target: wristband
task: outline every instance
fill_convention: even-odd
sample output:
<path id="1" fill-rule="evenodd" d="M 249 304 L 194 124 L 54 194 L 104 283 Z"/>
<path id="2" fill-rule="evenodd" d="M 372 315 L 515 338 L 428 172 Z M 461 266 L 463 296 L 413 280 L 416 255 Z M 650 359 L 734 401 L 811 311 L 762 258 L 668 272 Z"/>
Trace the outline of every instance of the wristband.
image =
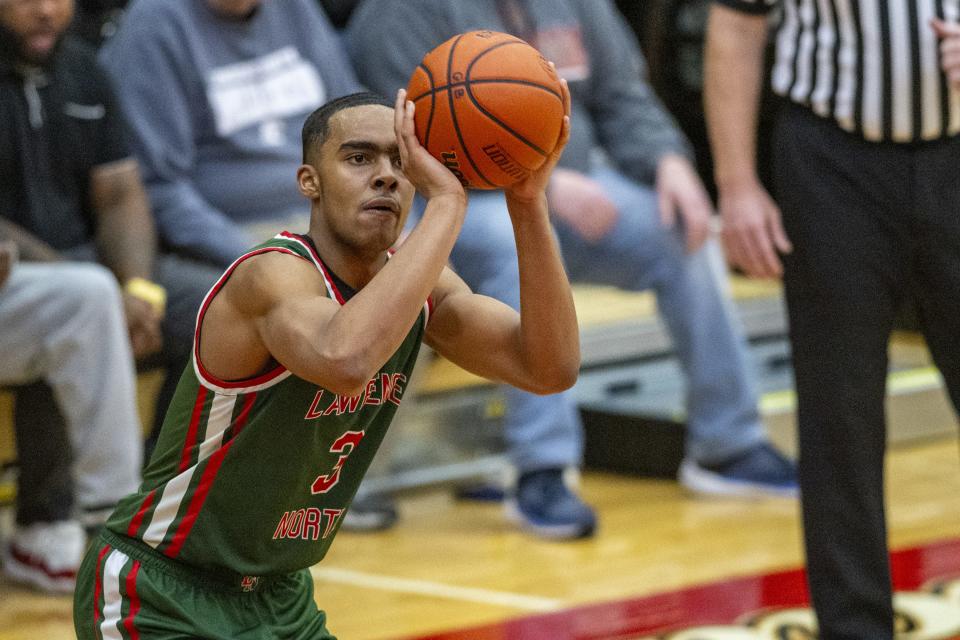
<path id="1" fill-rule="evenodd" d="M 148 303 L 158 315 L 163 315 L 165 311 L 167 296 L 165 288 L 149 280 L 139 277 L 133 277 L 126 281 L 123 288 L 124 292 L 132 296 Z"/>

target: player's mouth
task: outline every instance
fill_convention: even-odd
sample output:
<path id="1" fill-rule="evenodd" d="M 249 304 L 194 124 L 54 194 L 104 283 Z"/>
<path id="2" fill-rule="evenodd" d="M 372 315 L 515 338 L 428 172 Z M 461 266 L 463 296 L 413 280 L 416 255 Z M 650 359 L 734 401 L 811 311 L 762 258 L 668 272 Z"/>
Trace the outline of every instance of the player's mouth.
<path id="1" fill-rule="evenodd" d="M 364 202 L 361 207 L 363 211 L 377 212 L 387 214 L 400 214 L 400 205 L 395 199 L 387 197 L 377 197 Z"/>

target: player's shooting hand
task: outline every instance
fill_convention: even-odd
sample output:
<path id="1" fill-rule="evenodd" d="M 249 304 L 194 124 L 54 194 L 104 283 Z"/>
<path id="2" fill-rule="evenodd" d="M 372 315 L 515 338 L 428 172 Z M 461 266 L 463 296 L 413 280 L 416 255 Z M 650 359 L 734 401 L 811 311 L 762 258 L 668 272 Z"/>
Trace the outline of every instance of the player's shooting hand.
<path id="1" fill-rule="evenodd" d="M 728 260 L 750 276 L 768 278 L 781 277 L 783 269 L 778 253 L 788 253 L 792 251 L 792 246 L 782 226 L 780 210 L 763 187 L 758 182 L 733 189 L 720 190 L 719 208 L 723 226 L 722 237 Z"/>
<path id="2" fill-rule="evenodd" d="M 579 172 L 558 167 L 554 172 L 548 193 L 548 199 L 551 213 L 559 220 L 571 228 L 586 242 L 595 243 L 607 236 L 615 226 L 619 216 L 617 206 L 607 195 L 602 185 L 595 180 Z"/>
<path id="3" fill-rule="evenodd" d="M 157 353 L 162 347 L 161 318 L 149 303 L 124 291 L 123 296 L 124 310 L 134 358 L 138 360 Z"/>
<path id="4" fill-rule="evenodd" d="M 656 179 L 656 189 L 661 223 L 664 227 L 671 228 L 676 224 L 678 213 L 683 224 L 687 251 L 691 254 L 701 247 L 708 237 L 710 221 L 713 211 L 709 197 L 698 175 L 687 159 L 675 154 L 667 154 L 658 163 Z"/>
<path id="5" fill-rule="evenodd" d="M 930 24 L 940 41 L 940 64 L 952 87 L 960 90 L 960 24 L 954 23 L 949 23 L 939 19 L 933 19 Z"/>
<path id="6" fill-rule="evenodd" d="M 2 242 L 0 245 L 0 288 L 2 288 L 12 271 L 17 259 L 17 245 L 11 242 Z"/>
<path id="7" fill-rule="evenodd" d="M 414 102 L 406 100 L 406 90 L 399 89 L 395 105 L 395 131 L 399 148 L 403 171 L 406 177 L 423 196 L 429 199 L 448 194 L 466 198 L 463 186 L 453 173 L 427 151 L 420 143 L 415 134 L 415 125 L 414 121 L 415 107 Z"/>
<path id="8" fill-rule="evenodd" d="M 561 78 L 560 85 L 564 108 L 564 115 L 558 140 L 554 148 L 542 165 L 525 178 L 505 188 L 507 198 L 517 202 L 530 202 L 538 198 L 544 197 L 551 176 L 561 156 L 570 136 L 570 124 L 571 100 L 567 81 Z M 550 68 L 555 68 L 551 61 Z"/>

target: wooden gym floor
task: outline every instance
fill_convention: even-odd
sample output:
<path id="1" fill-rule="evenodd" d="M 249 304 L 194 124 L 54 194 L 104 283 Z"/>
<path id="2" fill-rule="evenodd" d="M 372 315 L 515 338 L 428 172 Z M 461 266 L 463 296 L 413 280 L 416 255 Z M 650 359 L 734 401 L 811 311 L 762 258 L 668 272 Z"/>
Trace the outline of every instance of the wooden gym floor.
<path id="1" fill-rule="evenodd" d="M 340 533 L 327 559 L 314 570 L 317 602 L 329 614 L 329 629 L 342 640 L 600 640 L 669 637 L 673 640 L 755 640 L 779 637 L 804 638 L 810 614 L 794 608 L 805 601 L 801 574 L 802 556 L 797 502 L 784 499 L 757 500 L 699 499 L 685 495 L 674 481 L 587 472 L 581 481 L 583 497 L 597 507 L 601 525 L 594 539 L 553 544 L 521 533 L 504 519 L 499 504 L 458 502 L 444 489 L 423 490 L 400 497 L 401 519 L 395 529 L 375 534 Z M 897 444 L 888 455 L 887 476 L 891 547 L 895 549 L 897 589 L 907 590 L 898 601 L 907 618 L 926 619 L 920 630 L 902 636 L 904 640 L 940 640 L 960 636 L 960 580 L 948 582 L 960 576 L 960 456 L 955 435 Z M 70 597 L 43 596 L 0 579 L 0 640 L 73 639 Z M 936 408 L 903 411 L 892 398 L 891 415 L 898 421 L 945 421 L 940 430 L 955 434 L 953 419 L 939 390 L 926 403 Z M 768 422 L 777 442 L 790 449 L 792 417 L 779 414 Z M 771 626 L 776 614 L 789 621 L 791 635 L 777 635 Z M 908 345 L 904 357 L 922 366 L 916 345 Z M 931 594 L 939 579 L 947 581 L 937 594 Z M 771 615 L 769 607 L 790 608 Z M 700 630 L 676 631 L 698 625 Z"/>

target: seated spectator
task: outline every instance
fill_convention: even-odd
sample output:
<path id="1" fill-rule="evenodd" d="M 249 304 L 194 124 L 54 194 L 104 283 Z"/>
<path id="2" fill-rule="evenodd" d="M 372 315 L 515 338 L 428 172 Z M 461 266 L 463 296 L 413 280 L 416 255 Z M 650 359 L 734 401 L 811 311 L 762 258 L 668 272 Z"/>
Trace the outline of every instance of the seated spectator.
<path id="1" fill-rule="evenodd" d="M 121 103 L 135 132 L 133 146 L 145 172 L 145 181 L 163 243 L 182 255 L 191 256 L 224 267 L 254 244 L 282 228 L 305 232 L 309 219 L 308 205 L 291 178 L 301 161 L 300 127 L 306 115 L 326 100 L 358 90 L 358 85 L 337 35 L 314 0 L 266 2 L 259 0 L 136 0 L 129 4 L 117 34 L 104 45 L 100 58 L 115 82 Z"/>
<path id="2" fill-rule="evenodd" d="M 347 29 L 348 48 L 362 82 L 386 95 L 405 85 L 424 53 L 458 33 L 481 28 L 510 32 L 538 47 L 570 83 L 575 127 L 547 196 L 571 280 L 609 284 L 636 291 L 653 289 L 688 382 L 687 446 L 679 480 L 685 487 L 697 493 L 736 495 L 763 493 L 792 496 L 796 490 L 795 466 L 771 447 L 762 427 L 744 339 L 726 295 L 718 247 L 708 233 L 712 206 L 690 161 L 688 145 L 645 81 L 644 61 L 632 34 L 609 0 L 483 0 L 456 2 L 445 0 L 365 0 L 353 15 Z M 544 398 L 509 389 L 505 437 L 519 478 L 507 504 L 510 516 L 535 534 L 559 539 L 591 535 L 595 525 L 594 511 L 563 483 L 563 469 L 581 465 L 582 428 L 571 393 Z M 498 192 L 473 192 L 466 221 L 450 260 L 472 289 L 519 307 L 517 268 L 510 223 Z"/>
<path id="3" fill-rule="evenodd" d="M 140 178 L 138 166 L 128 147 L 125 125 L 115 105 L 114 95 L 91 50 L 65 32 L 74 10 L 73 0 L 51 0 L 47 2 L 0 2 L 0 201 L 0 220 L 25 259 L 38 261 L 77 260 L 99 262 L 110 269 L 123 288 L 123 308 L 135 358 L 142 364 L 157 364 L 174 373 L 166 375 L 157 400 L 158 407 L 166 407 L 178 381 L 178 372 L 189 357 L 197 307 L 219 272 L 210 267 L 156 251 L 154 226 Z M 51 425 L 57 419 L 49 407 Z"/>
<path id="4" fill-rule="evenodd" d="M 49 440 L 49 434 L 17 431 L 17 440 L 21 479 L 14 530 L 3 550 L 3 574 L 47 591 L 71 593 L 86 544 L 85 534 L 77 515 L 26 491 L 24 484 L 58 483 L 57 468 L 43 465 L 50 456 L 73 461 L 76 502 L 81 509 L 110 506 L 138 485 L 140 469 L 140 426 L 137 413 L 133 364 L 117 283 L 109 271 L 97 265 L 76 263 L 40 264 L 15 264 L 15 244 L 0 244 L 0 385 L 24 384 L 42 378 L 55 390 L 57 405 L 68 421 L 70 447 L 50 452 L 37 451 L 34 445 Z"/>

